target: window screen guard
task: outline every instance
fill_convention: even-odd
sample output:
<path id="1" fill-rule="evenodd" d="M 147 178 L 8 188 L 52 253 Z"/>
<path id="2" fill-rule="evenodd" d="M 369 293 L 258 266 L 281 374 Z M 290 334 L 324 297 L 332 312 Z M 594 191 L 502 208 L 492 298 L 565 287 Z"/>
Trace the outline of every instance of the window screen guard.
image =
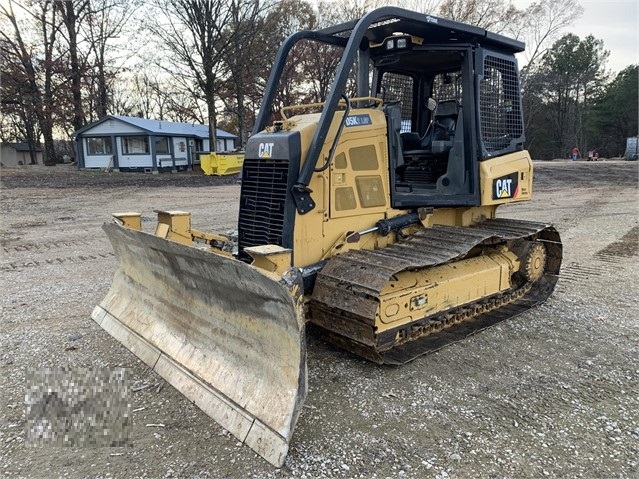
<path id="1" fill-rule="evenodd" d="M 410 132 L 411 128 L 413 107 L 413 102 L 414 80 L 412 76 L 391 72 L 385 72 L 382 77 L 381 86 L 382 99 L 386 102 L 390 103 L 399 101 L 401 110 L 401 132 Z"/>
<path id="2" fill-rule="evenodd" d="M 514 150 L 515 145 L 523 143 L 523 120 L 521 111 L 518 73 L 516 61 L 511 58 L 503 57 L 497 54 L 487 52 L 484 57 L 483 64 L 483 77 L 480 81 L 479 88 L 479 111 L 481 135 L 486 156 L 491 156 L 505 150 Z"/>

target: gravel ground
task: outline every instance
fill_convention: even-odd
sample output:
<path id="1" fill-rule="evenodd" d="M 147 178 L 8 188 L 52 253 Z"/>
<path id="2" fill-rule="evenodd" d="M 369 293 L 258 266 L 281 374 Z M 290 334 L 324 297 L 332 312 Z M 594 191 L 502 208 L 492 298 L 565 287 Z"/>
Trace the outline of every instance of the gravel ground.
<path id="1" fill-rule="evenodd" d="M 362 478 L 418 478 L 639 477 L 639 358 L 638 162 L 606 161 L 597 163 L 556 161 L 536 162 L 534 201 L 502 208 L 501 216 L 551 222 L 558 228 L 564 243 L 564 259 L 559 286 L 549 301 L 515 319 L 401 367 L 380 367 L 340 351 L 309 334 L 309 393 L 284 468 L 275 469 L 227 433 L 90 320 L 90 312 L 106 293 L 116 266 L 110 245 L 99 228 L 112 211 L 141 210 L 147 230 L 154 224 L 153 208 L 192 210 L 194 228 L 222 232 L 235 228 L 239 190 L 236 177 L 218 178 L 192 173 L 154 175 L 76 171 L 70 166 L 2 170 L 0 247 L 2 291 L 0 298 L 0 477 L 67 477 Z M 25 437 L 25 379 L 30 371 L 46 367 L 126 367 L 132 380 L 132 423 L 128 447 L 66 447 L 32 445 Z"/>

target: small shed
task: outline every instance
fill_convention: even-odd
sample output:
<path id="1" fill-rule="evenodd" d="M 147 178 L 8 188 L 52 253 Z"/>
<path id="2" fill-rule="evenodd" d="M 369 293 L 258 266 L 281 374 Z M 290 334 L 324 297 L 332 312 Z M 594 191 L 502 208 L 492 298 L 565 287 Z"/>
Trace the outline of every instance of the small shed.
<path id="1" fill-rule="evenodd" d="M 43 149 L 38 147 L 33 148 L 33 159 L 32 156 L 32 149 L 28 143 L 2 143 L 0 146 L 0 166 L 7 167 L 36 164 L 40 165 L 44 164 L 43 159 Z"/>
<path id="2" fill-rule="evenodd" d="M 72 137 L 76 145 L 76 156 L 79 168 L 112 168 L 116 170 L 150 171 L 155 172 L 166 170 L 187 169 L 197 162 L 197 154 L 210 151 L 208 126 L 188 123 L 180 123 L 123 116 L 115 116 L 109 115 L 73 133 Z M 237 136 L 217 129 L 217 151 L 228 151 L 234 149 Z"/>

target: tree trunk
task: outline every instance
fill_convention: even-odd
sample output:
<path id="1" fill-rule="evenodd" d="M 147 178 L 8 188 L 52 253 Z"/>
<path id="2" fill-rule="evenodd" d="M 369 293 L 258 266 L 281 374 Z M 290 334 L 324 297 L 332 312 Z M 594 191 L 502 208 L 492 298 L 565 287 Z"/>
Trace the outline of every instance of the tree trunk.
<path id="1" fill-rule="evenodd" d="M 43 161 L 46 163 L 52 163 L 56 161 L 55 146 L 53 136 L 53 130 L 50 121 L 45 121 L 41 123 L 42 134 L 44 143 Z"/>
<path id="2" fill-rule="evenodd" d="M 97 89 L 98 88 L 97 96 L 96 113 L 99 119 L 108 114 L 108 104 L 109 100 L 108 91 L 108 87 L 106 78 L 104 52 L 102 48 L 101 51 L 102 55 L 98 60 L 97 70 L 98 69 Z"/>
<path id="3" fill-rule="evenodd" d="M 246 127 L 246 112 L 245 101 L 244 88 L 242 82 L 238 82 L 236 91 L 237 113 L 239 135 L 241 144 L 235 146 L 243 147 L 248 139 L 248 133 Z"/>
<path id="4" fill-rule="evenodd" d="M 207 93 L 207 107 L 208 111 L 209 131 L 209 147 L 210 152 L 215 152 L 217 149 L 217 124 L 215 102 L 215 97 L 212 87 Z"/>
<path id="5" fill-rule="evenodd" d="M 80 63 L 78 54 L 77 33 L 77 25 L 78 13 L 83 11 L 88 4 L 88 1 L 83 3 L 78 6 L 77 13 L 75 7 L 73 0 L 55 0 L 54 5 L 61 14 L 68 36 L 69 57 L 70 63 L 70 70 L 72 97 L 73 112 L 72 127 L 77 130 L 85 126 L 85 120 L 82 99 L 82 69 Z"/>

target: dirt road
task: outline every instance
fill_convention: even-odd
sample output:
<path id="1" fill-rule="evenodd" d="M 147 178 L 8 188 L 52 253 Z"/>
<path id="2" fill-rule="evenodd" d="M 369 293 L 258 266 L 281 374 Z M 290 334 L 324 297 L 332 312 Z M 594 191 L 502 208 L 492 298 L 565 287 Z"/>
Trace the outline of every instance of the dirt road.
<path id="1" fill-rule="evenodd" d="M 407 478 L 639 477 L 639 278 L 638 245 L 639 231 L 638 162 L 536 162 L 534 201 L 500 209 L 502 216 L 554 223 L 565 242 L 561 280 L 551 300 L 520 317 L 399 368 L 375 366 L 309 336 L 309 395 L 295 432 L 286 465 L 278 471 L 232 437 L 106 334 L 90 318 L 91 309 L 105 296 L 116 266 L 110 245 L 99 228 L 112 211 L 142 211 L 144 229 L 154 228 L 154 209 L 192 210 L 194 228 L 222 232 L 235 228 L 239 187 L 235 178 L 212 178 L 193 173 L 156 175 L 79 172 L 67 167 L 1 170 L 0 295 L 0 477 L 179 477 L 250 478 L 286 477 Z M 29 369 L 65 366 L 129 367 L 136 392 L 132 392 L 133 426 L 128 447 L 78 447 L 30 446 L 25 439 L 25 375 Z"/>

